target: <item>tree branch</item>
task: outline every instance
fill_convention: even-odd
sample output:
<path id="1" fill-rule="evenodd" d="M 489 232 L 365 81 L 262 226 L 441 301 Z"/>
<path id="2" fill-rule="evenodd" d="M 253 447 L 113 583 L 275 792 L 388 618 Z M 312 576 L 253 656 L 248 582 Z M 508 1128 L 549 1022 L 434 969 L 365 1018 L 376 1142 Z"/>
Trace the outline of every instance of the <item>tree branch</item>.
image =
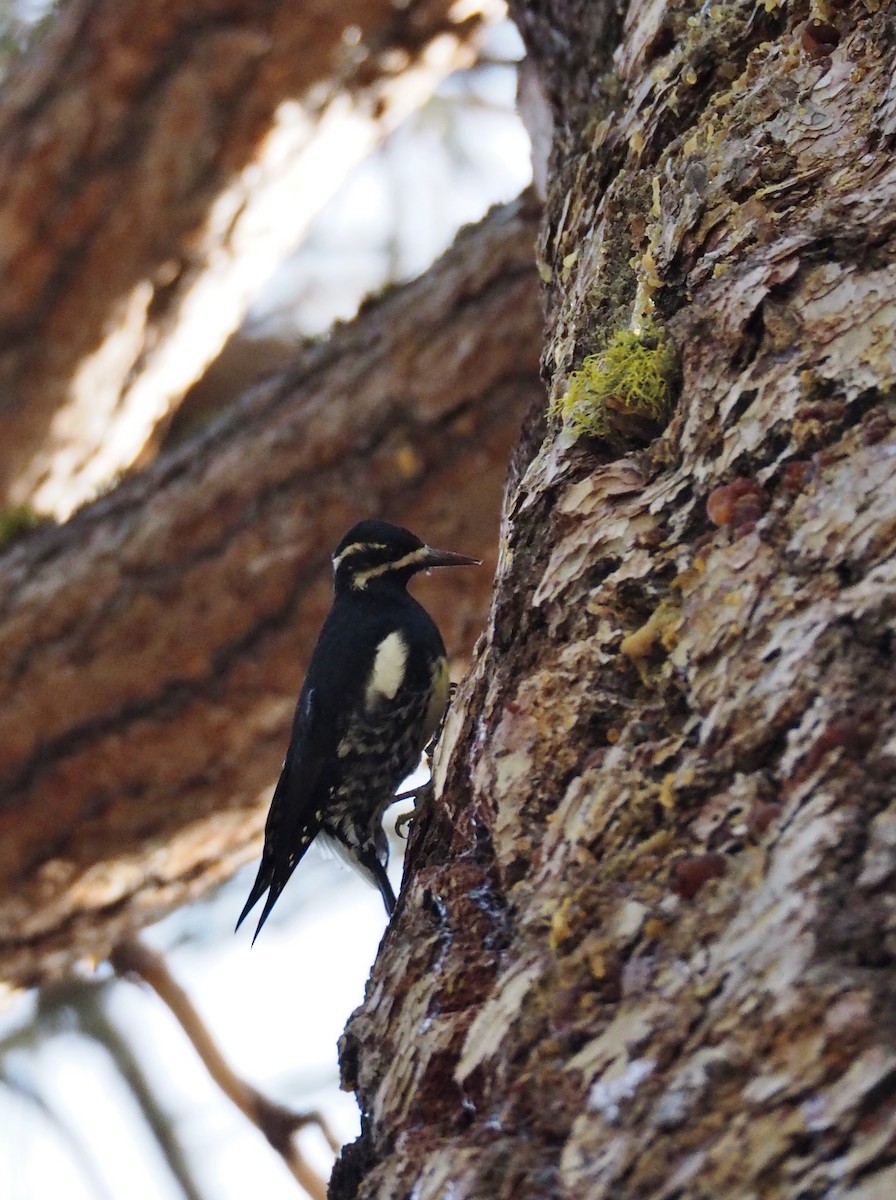
<path id="1" fill-rule="evenodd" d="M 254 293 L 350 169 L 395 123 L 425 99 L 445 73 L 461 64 L 479 16 L 453 21 L 448 0 L 419 0 L 397 7 L 388 0 L 347 0 L 337 6 L 214 0 L 198 8 L 192 0 L 74 0 L 60 8 L 46 37 L 13 70 L 0 91 L 0 262 L 0 353 L 4 434 L 0 455 L 0 495 L 65 514 L 137 458 L 148 439 L 236 328 Z M 318 139 L 339 129 L 341 153 L 321 171 Z"/>
<path id="2" fill-rule="evenodd" d="M 316 1112 L 298 1113 L 270 1100 L 236 1074 L 225 1059 L 187 994 L 170 973 L 162 956 L 137 939 L 132 937 L 115 947 L 109 958 L 113 968 L 121 977 L 135 976 L 148 985 L 169 1009 L 190 1041 L 215 1083 L 252 1124 L 256 1126 L 284 1162 L 297 1181 L 314 1200 L 326 1200 L 326 1184 L 305 1161 L 294 1140 L 294 1133 L 311 1124 L 318 1125 L 335 1154 L 339 1149 L 339 1144 L 322 1115 Z"/>
<path id="3" fill-rule="evenodd" d="M 80 1136 L 57 1110 L 34 1086 L 20 1078 L 12 1076 L 4 1068 L 0 1068 L 0 1086 L 5 1086 L 11 1094 L 20 1098 L 34 1109 L 44 1120 L 64 1146 L 73 1163 L 82 1176 L 84 1184 L 97 1200 L 114 1200 Z"/>
<path id="4" fill-rule="evenodd" d="M 127 933 L 216 885 L 257 850 L 268 793 L 285 746 L 301 668 L 329 604 L 329 553 L 351 521 L 374 511 L 403 521 L 435 543 L 483 554 L 493 566 L 500 499 L 508 456 L 525 410 L 544 406 L 538 371 L 541 319 L 532 252 L 536 215 L 517 203 L 466 233 L 430 274 L 368 306 L 354 323 L 299 356 L 291 368 L 257 388 L 212 426 L 59 527 L 37 531 L 0 561 L 0 705 L 5 717 L 0 762 L 0 972 L 7 980 L 34 982 L 59 973 L 81 956 L 100 958 Z M 481 627 L 491 590 L 489 563 L 462 579 L 422 581 L 421 587 L 455 653 L 467 650 Z"/>
<path id="5" fill-rule="evenodd" d="M 128 1089 L 166 1165 L 182 1194 L 184 1200 L 205 1200 L 193 1172 L 171 1115 L 159 1098 L 130 1040 L 109 1017 L 102 1002 L 103 988 L 92 982 L 71 979 L 62 984 L 44 989 L 40 992 L 36 1026 L 41 1029 L 58 1022 L 61 1015 L 69 1024 L 73 1017 L 79 1032 L 97 1044 L 109 1058 L 111 1066 Z"/>

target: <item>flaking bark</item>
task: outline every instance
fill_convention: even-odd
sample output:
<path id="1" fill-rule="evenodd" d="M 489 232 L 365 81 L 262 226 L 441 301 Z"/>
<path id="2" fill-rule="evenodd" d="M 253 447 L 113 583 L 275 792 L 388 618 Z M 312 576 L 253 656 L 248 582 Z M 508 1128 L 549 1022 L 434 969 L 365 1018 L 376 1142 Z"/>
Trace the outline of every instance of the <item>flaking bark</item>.
<path id="1" fill-rule="evenodd" d="M 494 600 L 486 634 L 446 729 L 436 771 L 436 802 L 411 839 L 408 881 L 367 992 L 342 1041 L 343 1075 L 364 1109 L 364 1133 L 336 1168 L 332 1198 L 678 1200 L 816 1197 L 884 1200 L 896 1193 L 896 907 L 896 700 L 893 657 L 896 620 L 896 167 L 896 13 L 872 2 L 830 5 L 825 20 L 806 4 L 629 5 L 617 48 L 613 12 L 597 4 L 517 2 L 514 8 L 536 56 L 557 129 L 541 252 L 550 334 L 543 362 L 553 398 L 608 334 L 650 314 L 671 336 L 682 364 L 678 406 L 662 437 L 627 453 L 554 426 L 542 444 L 523 447 L 521 479 L 508 498 Z"/>
<path id="2" fill-rule="evenodd" d="M 467 232 L 427 276 L 370 304 L 357 319 L 258 387 L 212 426 L 58 527 L 38 531 L 0 561 L 0 978 L 18 984 L 54 978 L 82 958 L 101 959 L 121 936 L 211 888 L 256 852 L 270 791 L 284 750 L 302 668 L 331 599 L 330 551 L 354 520 L 374 512 L 406 523 L 434 544 L 482 554 L 488 565 L 459 579 L 434 578 L 419 587 L 456 656 L 469 652 L 490 594 L 496 526 L 508 455 L 525 411 L 544 402 L 537 367 L 542 323 L 532 256 L 536 214 L 517 202 Z"/>

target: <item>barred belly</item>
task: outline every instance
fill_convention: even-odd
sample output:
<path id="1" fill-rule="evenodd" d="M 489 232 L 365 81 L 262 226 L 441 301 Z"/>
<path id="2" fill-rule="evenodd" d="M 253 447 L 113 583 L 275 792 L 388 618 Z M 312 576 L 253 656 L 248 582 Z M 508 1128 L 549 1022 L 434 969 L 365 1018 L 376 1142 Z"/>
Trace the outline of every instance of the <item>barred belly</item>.
<path id="1" fill-rule="evenodd" d="M 429 698 L 426 694 L 416 693 L 387 705 L 377 706 L 354 719 L 338 746 L 338 757 L 342 768 L 331 790 L 325 821 L 327 826 L 342 833 L 351 844 L 360 844 L 359 839 L 364 838 L 370 844 L 382 844 L 381 821 L 384 812 L 392 802 L 398 785 L 417 768 L 426 741 L 425 728 Z"/>

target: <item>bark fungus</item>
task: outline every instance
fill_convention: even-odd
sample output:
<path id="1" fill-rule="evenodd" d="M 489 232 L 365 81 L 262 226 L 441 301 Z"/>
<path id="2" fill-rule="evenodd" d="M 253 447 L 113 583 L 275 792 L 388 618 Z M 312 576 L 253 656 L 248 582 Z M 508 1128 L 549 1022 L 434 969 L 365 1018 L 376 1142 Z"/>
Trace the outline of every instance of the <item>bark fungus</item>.
<path id="1" fill-rule="evenodd" d="M 896 620 L 896 74 L 896 12 L 881 3 L 706 5 L 635 0 L 618 27 L 613 6 L 573 0 L 513 4 L 554 111 L 555 139 L 540 254 L 550 323 L 544 370 L 553 401 L 609 335 L 652 317 L 677 349 L 681 378 L 677 407 L 660 437 L 630 452 L 559 426 L 520 453 L 520 476 L 507 497 L 493 607 L 471 671 L 452 710 L 436 764 L 436 801 L 411 838 L 405 887 L 367 991 L 342 1040 L 343 1076 L 364 1110 L 363 1135 L 336 1166 L 331 1197 L 574 1198 L 582 1200 L 814 1197 L 884 1200 L 896 1193 L 896 906 L 896 698 L 893 637 Z"/>

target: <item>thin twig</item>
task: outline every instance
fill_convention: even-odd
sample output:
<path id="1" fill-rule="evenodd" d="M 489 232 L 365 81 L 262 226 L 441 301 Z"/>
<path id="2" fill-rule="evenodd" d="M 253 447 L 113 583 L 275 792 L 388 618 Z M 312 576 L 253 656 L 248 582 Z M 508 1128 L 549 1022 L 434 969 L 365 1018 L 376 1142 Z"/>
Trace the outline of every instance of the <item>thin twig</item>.
<path id="1" fill-rule="evenodd" d="M 310 1124 L 317 1124 L 335 1154 L 339 1149 L 339 1144 L 322 1115 L 316 1112 L 297 1113 L 270 1100 L 238 1076 L 225 1060 L 186 993 L 171 974 L 162 956 L 137 939 L 133 938 L 121 942 L 110 955 L 110 962 L 119 975 L 137 977 L 151 987 L 172 1013 L 193 1045 L 212 1078 L 235 1105 L 261 1132 L 281 1157 L 298 1182 L 313 1200 L 326 1200 L 326 1183 L 305 1161 L 292 1137 L 298 1130 Z"/>

